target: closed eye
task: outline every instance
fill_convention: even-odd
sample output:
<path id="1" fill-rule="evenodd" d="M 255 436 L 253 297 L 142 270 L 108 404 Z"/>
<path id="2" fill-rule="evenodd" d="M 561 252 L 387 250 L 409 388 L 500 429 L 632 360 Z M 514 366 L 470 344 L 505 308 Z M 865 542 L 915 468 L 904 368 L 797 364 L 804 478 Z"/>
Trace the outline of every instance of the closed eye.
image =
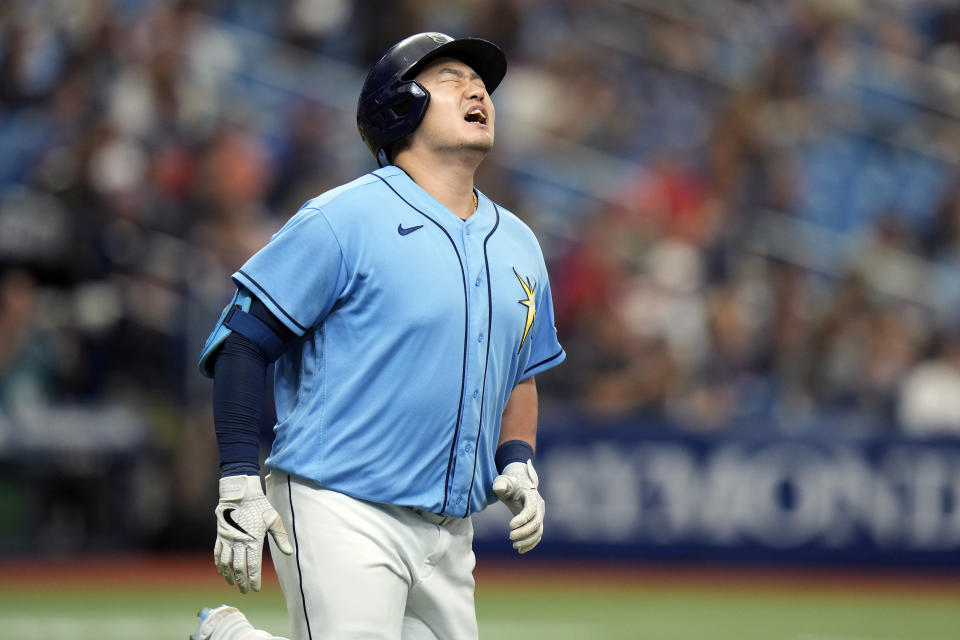
<path id="1" fill-rule="evenodd" d="M 444 67 L 439 70 L 441 81 L 452 80 L 463 81 L 467 81 L 467 74 L 463 71 L 459 69 L 448 67 Z M 471 72 L 469 80 L 472 81 L 480 81 L 482 86 L 482 78 L 475 72 Z"/>
<path id="2" fill-rule="evenodd" d="M 465 74 L 461 70 L 452 68 L 444 67 L 439 71 L 442 80 L 462 80 L 465 78 Z"/>

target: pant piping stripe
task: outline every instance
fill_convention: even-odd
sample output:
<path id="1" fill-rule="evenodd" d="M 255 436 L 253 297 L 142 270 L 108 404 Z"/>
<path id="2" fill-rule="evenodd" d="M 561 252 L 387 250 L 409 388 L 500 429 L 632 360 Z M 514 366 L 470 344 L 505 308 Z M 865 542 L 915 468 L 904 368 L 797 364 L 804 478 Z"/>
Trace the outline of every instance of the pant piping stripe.
<path id="1" fill-rule="evenodd" d="M 288 492 L 288 496 L 290 507 L 292 531 L 294 540 L 300 592 L 304 616 L 309 640 L 312 640 L 312 636 L 303 585 L 303 576 L 300 563 L 299 544 L 296 531 L 296 523 L 295 514 L 292 497 L 292 486 L 289 474 L 287 478 Z"/>

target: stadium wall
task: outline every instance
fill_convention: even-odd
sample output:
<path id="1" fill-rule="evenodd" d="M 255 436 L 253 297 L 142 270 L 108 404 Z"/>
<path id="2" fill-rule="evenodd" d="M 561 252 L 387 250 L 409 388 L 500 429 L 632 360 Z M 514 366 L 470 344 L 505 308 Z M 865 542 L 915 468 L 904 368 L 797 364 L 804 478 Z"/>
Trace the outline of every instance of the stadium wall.
<path id="1" fill-rule="evenodd" d="M 568 428 L 542 429 L 536 459 L 547 507 L 547 523 L 540 553 L 548 556 L 702 562 L 813 563 L 841 565 L 956 567 L 960 561 L 960 440 L 919 440 L 893 437 L 837 439 L 825 428 L 822 436 L 786 437 L 779 435 L 686 434 L 675 431 L 624 427 L 610 429 L 582 423 Z M 513 551 L 504 543 L 506 512 L 497 504 L 476 518 L 477 553 L 495 555 Z"/>

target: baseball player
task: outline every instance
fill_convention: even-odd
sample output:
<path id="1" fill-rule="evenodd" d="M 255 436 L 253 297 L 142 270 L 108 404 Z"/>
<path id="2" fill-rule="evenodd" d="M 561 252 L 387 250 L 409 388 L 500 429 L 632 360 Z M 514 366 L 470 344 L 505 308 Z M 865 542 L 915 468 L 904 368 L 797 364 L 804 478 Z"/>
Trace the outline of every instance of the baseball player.
<path id="1" fill-rule="evenodd" d="M 214 419 L 221 462 L 215 562 L 220 573 L 243 592 L 260 590 L 262 545 L 267 534 L 295 638 L 476 639 L 471 516 L 499 499 L 511 509 L 510 537 L 519 554 L 529 552 L 542 539 L 544 508 L 533 463 L 537 420 L 535 375 L 564 361 L 554 326 L 550 286 L 539 243 L 525 223 L 474 188 L 474 173 L 494 143 L 495 109 L 490 97 L 506 73 L 506 59 L 498 47 L 485 40 L 422 32 L 393 45 L 369 71 L 359 97 L 357 120 L 360 133 L 381 168 L 307 202 L 268 243 L 232 276 L 238 290 L 209 337 L 200 360 L 201 372 L 214 378 Z M 267 461 L 266 494 L 259 479 L 257 425 L 261 417 L 265 370 L 275 360 L 276 437 Z M 199 638 L 271 638 L 268 633 L 254 630 L 238 611 L 224 605 L 206 614 Z M 229 621 L 230 631 L 217 632 L 217 619 Z"/>

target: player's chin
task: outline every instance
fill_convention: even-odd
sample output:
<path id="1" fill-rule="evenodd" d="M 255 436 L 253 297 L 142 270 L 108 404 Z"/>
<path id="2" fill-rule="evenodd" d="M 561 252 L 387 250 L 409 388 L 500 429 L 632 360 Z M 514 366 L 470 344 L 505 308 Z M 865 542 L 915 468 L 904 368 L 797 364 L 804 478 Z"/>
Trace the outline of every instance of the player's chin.
<path id="1" fill-rule="evenodd" d="M 493 147 L 493 136 L 491 132 L 491 135 L 487 137 L 481 137 L 477 136 L 463 142 L 460 146 L 462 150 L 474 152 L 487 153 L 491 151 Z"/>

